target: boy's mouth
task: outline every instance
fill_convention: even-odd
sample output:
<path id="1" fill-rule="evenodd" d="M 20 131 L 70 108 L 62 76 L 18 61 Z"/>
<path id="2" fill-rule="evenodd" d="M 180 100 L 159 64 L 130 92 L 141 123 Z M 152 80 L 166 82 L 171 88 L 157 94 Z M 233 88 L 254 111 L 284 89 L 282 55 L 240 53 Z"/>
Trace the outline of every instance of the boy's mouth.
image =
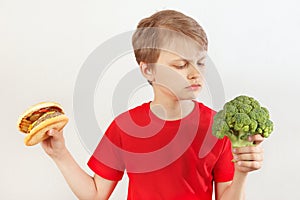
<path id="1" fill-rule="evenodd" d="M 185 88 L 192 90 L 197 90 L 201 88 L 201 85 L 199 84 L 193 84 Z"/>

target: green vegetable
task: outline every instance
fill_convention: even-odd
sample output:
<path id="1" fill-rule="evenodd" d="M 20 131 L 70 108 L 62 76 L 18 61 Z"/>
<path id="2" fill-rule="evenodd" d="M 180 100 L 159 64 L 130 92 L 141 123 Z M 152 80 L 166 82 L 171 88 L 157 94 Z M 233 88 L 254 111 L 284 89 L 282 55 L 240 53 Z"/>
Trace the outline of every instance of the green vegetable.
<path id="1" fill-rule="evenodd" d="M 247 96 L 241 95 L 232 100 L 228 102 L 224 105 L 223 110 L 220 110 L 214 117 L 214 122 L 212 127 L 212 131 L 213 135 L 220 139 L 226 136 L 231 140 L 232 146 L 233 148 L 237 147 L 250 146 L 256 145 L 252 142 L 248 141 L 248 137 L 252 135 L 259 134 L 265 138 L 269 137 L 269 136 L 273 130 L 273 123 L 270 119 L 269 112 L 266 108 L 260 106 L 259 102 L 253 98 Z"/>

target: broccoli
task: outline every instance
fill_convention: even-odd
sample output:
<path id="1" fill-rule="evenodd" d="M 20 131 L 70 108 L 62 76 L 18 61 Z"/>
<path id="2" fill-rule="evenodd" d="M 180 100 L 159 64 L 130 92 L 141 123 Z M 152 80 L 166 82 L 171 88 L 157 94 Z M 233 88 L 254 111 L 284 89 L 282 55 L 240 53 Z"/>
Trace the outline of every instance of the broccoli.
<path id="1" fill-rule="evenodd" d="M 223 109 L 216 113 L 212 127 L 212 131 L 213 135 L 220 139 L 226 136 L 230 139 L 233 148 L 247 146 L 252 146 L 256 145 L 252 142 L 248 141 L 248 136 L 259 134 L 265 138 L 269 137 L 270 134 L 273 130 L 273 123 L 270 119 L 269 112 L 266 108 L 260 106 L 259 102 L 253 98 L 247 96 L 241 95 L 232 100 L 228 102 L 224 105 Z"/>

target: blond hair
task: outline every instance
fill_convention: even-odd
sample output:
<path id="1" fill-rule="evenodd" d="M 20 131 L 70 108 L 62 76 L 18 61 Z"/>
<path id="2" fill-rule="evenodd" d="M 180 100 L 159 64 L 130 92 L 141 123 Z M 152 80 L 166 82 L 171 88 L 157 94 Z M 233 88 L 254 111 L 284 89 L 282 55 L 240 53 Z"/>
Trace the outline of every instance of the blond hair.
<path id="1" fill-rule="evenodd" d="M 178 35 L 179 34 L 189 37 L 191 39 L 199 46 L 204 50 L 207 51 L 208 42 L 206 34 L 202 27 L 191 17 L 187 16 L 180 12 L 172 10 L 163 10 L 156 13 L 147 18 L 142 19 L 138 24 L 137 29 L 134 33 L 132 37 L 132 43 L 137 63 L 140 64 L 140 62 L 150 63 L 154 63 L 158 60 L 163 43 L 174 41 L 174 33 Z"/>

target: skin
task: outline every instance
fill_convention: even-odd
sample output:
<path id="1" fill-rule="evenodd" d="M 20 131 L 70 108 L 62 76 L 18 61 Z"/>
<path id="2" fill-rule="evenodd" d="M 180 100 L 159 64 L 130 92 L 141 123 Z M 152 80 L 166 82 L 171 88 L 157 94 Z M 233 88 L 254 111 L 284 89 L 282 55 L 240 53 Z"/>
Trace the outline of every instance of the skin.
<path id="1" fill-rule="evenodd" d="M 166 51 L 161 51 L 160 55 L 156 63 L 152 64 L 141 62 L 140 69 L 144 77 L 152 83 L 154 94 L 154 98 L 150 105 L 151 111 L 157 116 L 166 120 L 174 120 L 182 118 L 188 115 L 193 109 L 195 105 L 192 100 L 196 98 L 204 84 L 204 79 L 203 74 L 205 67 L 205 62 L 206 52 L 191 48 L 185 51 L 182 56 Z M 97 175 L 91 176 L 81 169 L 72 156 L 66 147 L 62 131 L 51 130 L 47 132 L 50 137 L 42 142 L 42 146 L 45 151 L 54 161 L 62 173 L 71 189 L 79 199 L 91 200 L 95 199 L 99 200 L 108 199 L 118 182 L 107 180 Z M 244 147 L 233 149 L 233 154 L 236 161 L 234 177 L 233 181 L 227 182 L 220 182 L 215 183 L 215 199 L 220 200 L 240 200 L 245 198 L 244 195 L 247 173 L 261 168 L 263 160 L 263 150 L 260 144 L 264 139 L 259 135 L 255 135 L 248 139 L 254 141 L 258 145 L 250 147 Z"/>

